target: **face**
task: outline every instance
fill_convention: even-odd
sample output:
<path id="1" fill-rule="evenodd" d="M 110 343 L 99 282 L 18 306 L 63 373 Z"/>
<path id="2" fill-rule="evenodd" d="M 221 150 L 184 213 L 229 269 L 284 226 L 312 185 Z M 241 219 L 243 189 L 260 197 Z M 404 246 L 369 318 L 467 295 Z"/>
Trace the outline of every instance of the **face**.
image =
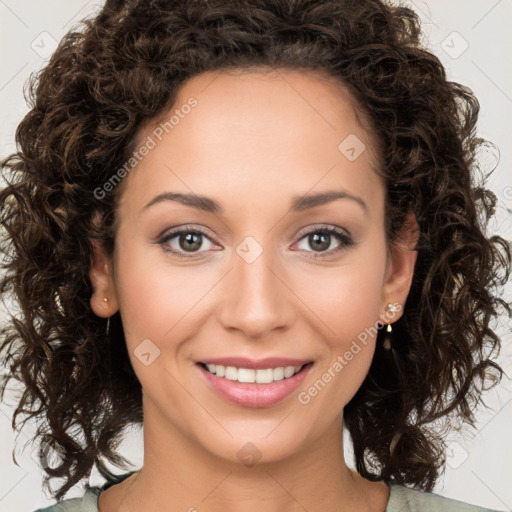
<path id="1" fill-rule="evenodd" d="M 416 253 L 411 251 L 387 251 L 384 229 L 384 184 L 374 169 L 380 161 L 371 134 L 361 126 L 354 102 L 341 86 L 315 73 L 282 70 L 277 73 L 238 72 L 204 73 L 185 83 L 166 121 L 176 114 L 171 128 L 152 123 L 139 133 L 138 141 L 151 148 L 124 180 L 118 211 L 118 226 L 114 256 L 105 273 L 100 251 L 91 276 L 96 292 L 90 303 L 98 315 L 109 316 L 116 312 L 100 302 L 109 293 L 109 304 L 120 310 L 130 359 L 144 391 L 144 420 L 186 439 L 219 458 L 239 461 L 241 448 L 251 441 L 264 461 L 273 461 L 296 453 L 322 438 L 365 379 L 375 351 L 375 328 L 390 303 L 404 304 L 409 289 Z M 276 383 L 243 384 L 208 372 L 200 363 L 215 360 L 250 370 L 230 374 L 241 380 L 276 378 Z M 296 366 L 308 363 L 296 376 L 284 379 L 276 367 Z M 251 363 L 267 358 L 287 358 L 295 361 L 266 361 L 260 373 Z M 231 361 L 227 358 L 248 358 L 250 362 Z"/>

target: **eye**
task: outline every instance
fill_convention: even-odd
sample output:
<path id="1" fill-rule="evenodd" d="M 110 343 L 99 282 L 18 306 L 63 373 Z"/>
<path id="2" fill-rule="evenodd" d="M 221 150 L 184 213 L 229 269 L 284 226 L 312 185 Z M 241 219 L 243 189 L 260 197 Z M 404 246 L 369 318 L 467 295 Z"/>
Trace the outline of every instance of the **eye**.
<path id="1" fill-rule="evenodd" d="M 158 244 L 162 246 L 163 250 L 184 258 L 191 258 L 198 254 L 208 251 L 214 245 L 205 232 L 197 228 L 192 228 L 188 226 L 184 226 L 167 233 L 158 240 Z M 204 239 L 208 240 L 206 251 L 199 251 L 199 249 L 204 248 Z M 207 247 L 209 243 L 211 247 Z"/>
<path id="2" fill-rule="evenodd" d="M 183 258 L 193 258 L 202 253 L 212 249 L 214 245 L 206 233 L 198 228 L 193 228 L 189 226 L 183 226 L 167 233 L 159 239 L 157 243 L 162 247 L 164 251 L 168 252 Z M 331 225 L 311 230 L 302 235 L 299 241 L 305 240 L 313 249 L 313 251 L 306 250 L 306 252 L 318 252 L 311 257 L 317 258 L 326 257 L 340 252 L 355 244 L 351 236 L 345 231 Z M 340 243 L 333 249 L 331 243 L 336 240 Z M 204 240 L 208 241 L 206 249 L 204 246 Z"/>
<path id="3" fill-rule="evenodd" d="M 305 240 L 313 249 L 313 251 L 308 251 L 306 248 L 306 252 L 321 252 L 319 254 L 315 254 L 311 257 L 317 258 L 330 256 L 345 250 L 349 247 L 355 244 L 354 240 L 348 233 L 341 229 L 333 226 L 325 226 L 327 227 L 317 228 L 306 233 L 302 236 L 300 240 Z M 334 240 L 338 241 L 339 245 L 333 249 L 328 250 L 331 246 Z"/>

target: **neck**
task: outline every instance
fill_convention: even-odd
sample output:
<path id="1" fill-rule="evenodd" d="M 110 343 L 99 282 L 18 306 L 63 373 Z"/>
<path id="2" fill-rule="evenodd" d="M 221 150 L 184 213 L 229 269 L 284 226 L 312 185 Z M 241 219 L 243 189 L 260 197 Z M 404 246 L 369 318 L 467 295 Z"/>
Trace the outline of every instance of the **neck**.
<path id="1" fill-rule="evenodd" d="M 252 448 L 245 443 L 245 451 L 234 450 L 240 455 L 226 454 L 225 459 L 213 455 L 178 428 L 174 428 L 156 414 L 151 403 L 146 402 L 144 420 L 144 463 L 140 471 L 122 483 L 114 486 L 100 495 L 99 505 L 101 512 L 119 511 L 128 512 L 142 509 L 148 512 L 184 510 L 194 512 L 206 509 L 210 512 L 298 512 L 322 510 L 378 512 L 384 512 L 389 496 L 389 489 L 383 482 L 375 483 L 367 481 L 346 466 L 343 451 L 342 416 L 338 415 L 323 437 L 285 458 L 267 463 L 251 463 L 250 457 L 241 458 L 240 453 L 250 456 Z M 115 487 L 119 487 L 116 498 L 104 496 L 111 491 L 113 495 Z"/>

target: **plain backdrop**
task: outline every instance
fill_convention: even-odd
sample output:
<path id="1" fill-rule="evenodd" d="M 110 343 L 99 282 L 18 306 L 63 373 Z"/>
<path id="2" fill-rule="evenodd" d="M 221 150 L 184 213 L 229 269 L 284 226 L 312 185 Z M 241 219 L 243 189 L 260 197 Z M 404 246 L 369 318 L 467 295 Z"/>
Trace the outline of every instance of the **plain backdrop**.
<path id="1" fill-rule="evenodd" d="M 500 148 L 497 154 L 483 154 L 482 158 L 491 166 L 497 161 L 497 166 L 488 184 L 498 197 L 497 216 L 490 231 L 498 232 L 510 240 L 512 232 L 512 179 L 511 166 L 512 70 L 510 21 L 512 17 L 512 0 L 409 0 L 402 3 L 415 9 L 421 16 L 427 44 L 445 65 L 449 78 L 471 87 L 481 103 L 479 134 Z M 478 413 L 478 429 L 462 435 L 456 431 L 450 436 L 447 467 L 434 492 L 452 498 L 500 510 L 512 510 L 512 442 L 510 434 L 512 423 L 512 392 L 510 381 L 512 375 L 510 326 L 504 317 L 498 329 L 504 340 L 504 347 L 498 360 L 506 373 L 500 385 L 486 395 L 487 408 Z M 101 3 L 81 0 L 0 0 L 0 133 L 1 139 L 0 158 L 14 151 L 14 130 L 28 109 L 23 98 L 23 86 L 30 73 L 43 67 L 61 37 L 83 18 L 98 10 Z M 8 399 L 0 407 L 0 512 L 28 512 L 55 502 L 42 491 L 41 469 L 35 464 L 34 446 L 25 443 L 32 437 L 30 427 L 20 433 L 17 439 L 18 467 L 12 459 L 15 436 L 11 429 L 12 408 Z M 133 469 L 139 468 L 143 459 L 142 430 L 132 429 L 121 449 L 134 463 Z M 66 497 L 82 496 L 84 485 L 73 488 Z M 104 482 L 95 470 L 89 483 L 96 486 Z M 346 446 L 347 463 L 351 460 L 351 449 Z"/>

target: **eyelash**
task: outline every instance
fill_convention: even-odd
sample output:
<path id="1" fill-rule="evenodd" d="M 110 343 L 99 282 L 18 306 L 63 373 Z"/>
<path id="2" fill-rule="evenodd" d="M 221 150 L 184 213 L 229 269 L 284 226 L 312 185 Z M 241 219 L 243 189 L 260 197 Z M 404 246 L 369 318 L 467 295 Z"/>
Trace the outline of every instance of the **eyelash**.
<path id="1" fill-rule="evenodd" d="M 314 258 L 323 258 L 341 252 L 354 245 L 355 243 L 351 236 L 339 228 L 331 226 L 326 226 L 319 228 L 315 228 L 302 234 L 299 239 L 299 241 L 311 234 L 326 234 L 333 235 L 341 244 L 338 248 L 308 256 Z M 186 255 L 169 248 L 166 244 L 171 240 L 183 233 L 190 233 L 199 234 L 209 239 L 209 236 L 205 232 L 198 228 L 192 228 L 188 226 L 183 226 L 168 233 L 159 239 L 157 243 L 161 246 L 164 251 L 178 256 L 178 257 L 187 259 L 192 258 L 197 258 L 197 252 L 190 255 Z M 310 253 L 315 251 L 306 251 Z"/>

